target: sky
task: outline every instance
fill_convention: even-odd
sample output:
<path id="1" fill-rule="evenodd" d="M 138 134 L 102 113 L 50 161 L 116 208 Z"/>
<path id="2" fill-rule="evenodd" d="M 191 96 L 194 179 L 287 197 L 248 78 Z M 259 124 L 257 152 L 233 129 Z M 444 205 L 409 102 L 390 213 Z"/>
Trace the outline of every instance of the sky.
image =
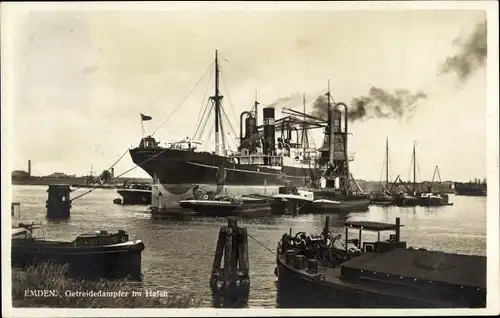
<path id="1" fill-rule="evenodd" d="M 356 153 L 351 169 L 356 178 L 378 181 L 382 179 L 386 136 L 389 140 L 390 177 L 409 178 L 413 141 L 417 141 L 418 180 L 430 180 L 437 164 L 442 180 L 468 180 L 486 177 L 486 66 L 478 64 L 464 80 L 455 72 L 440 72 L 446 59 L 460 53 L 459 37 L 464 42 L 485 19 L 484 11 L 457 10 L 401 11 L 210 11 L 47 11 L 32 10 L 17 19 L 12 41 L 13 169 L 27 170 L 27 161 L 31 158 L 33 175 L 45 175 L 55 172 L 82 175 L 107 169 L 129 148 L 137 145 L 142 135 L 140 113 L 152 116 L 152 120 L 144 123 L 145 133 L 153 133 L 163 141 L 193 136 L 197 124 L 196 119 L 208 96 L 213 93 L 213 72 L 202 76 L 214 61 L 215 49 L 220 53 L 221 84 L 224 108 L 238 135 L 240 112 L 251 108 L 256 97 L 262 105 L 271 105 L 278 99 L 276 115 L 281 118 L 281 106 L 302 110 L 301 95 L 306 93 L 306 110 L 311 114 L 316 97 L 327 92 L 328 79 L 332 97 L 351 106 L 353 99 L 369 95 L 370 89 L 376 87 L 390 93 L 400 90 L 426 95 L 412 106 L 413 111 L 400 117 L 364 118 L 350 122 L 349 151 Z M 128 154 L 115 167 L 115 176 L 134 166 Z M 130 177 L 148 177 L 139 167 L 126 175 Z M 315 133 L 316 146 L 321 146 L 322 134 Z M 157 130 L 161 123 L 184 101 L 177 111 Z M 233 145 L 235 137 L 230 128 L 226 128 Z M 207 124 L 205 137 L 213 125 L 211 119 Z M 200 79 L 199 85 L 184 99 Z"/>

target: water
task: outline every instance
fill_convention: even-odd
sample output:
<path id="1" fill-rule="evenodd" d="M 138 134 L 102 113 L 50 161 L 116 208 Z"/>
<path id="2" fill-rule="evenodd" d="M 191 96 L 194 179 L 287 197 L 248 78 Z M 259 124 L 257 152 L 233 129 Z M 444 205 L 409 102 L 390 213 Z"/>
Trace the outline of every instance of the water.
<path id="1" fill-rule="evenodd" d="M 99 189 L 73 202 L 70 221 L 45 221 L 46 210 L 45 203 L 47 196 L 47 186 L 13 186 L 13 201 L 21 202 L 21 215 L 23 219 L 44 221 L 44 234 L 47 239 L 72 240 L 81 233 L 104 229 L 113 231 L 124 229 L 130 233 L 131 238 L 139 238 L 144 241 L 146 248 L 143 253 L 143 263 L 144 285 L 152 290 L 167 291 L 171 294 L 193 293 L 203 306 L 212 306 L 212 298 L 209 286 L 209 280 L 219 228 L 227 223 L 225 219 L 207 218 L 194 218 L 189 221 L 153 220 L 144 206 L 124 206 L 112 204 L 112 200 L 119 196 L 114 189 Z M 455 205 L 435 208 L 415 207 L 400 208 L 371 206 L 369 212 L 359 213 L 352 213 L 347 216 L 347 220 L 368 220 L 394 223 L 396 217 L 400 217 L 403 225 L 401 237 L 408 242 L 409 246 L 467 254 L 486 255 L 486 197 L 467 197 L 450 195 L 450 201 Z M 276 307 L 275 258 L 271 253 L 249 237 L 249 249 L 251 286 L 248 307 Z M 274 252 L 277 243 L 285 232 L 292 228 L 294 233 L 299 230 L 308 232 L 319 233 L 324 225 L 325 215 L 306 215 L 294 218 L 285 216 L 253 220 L 239 221 L 240 225 L 247 227 L 249 234 Z M 332 215 L 331 233 L 343 233 L 342 226 L 343 219 L 339 219 Z M 366 233 L 366 238 L 376 238 L 376 234 Z M 82 189 L 73 193 L 73 197 L 87 190 Z"/>

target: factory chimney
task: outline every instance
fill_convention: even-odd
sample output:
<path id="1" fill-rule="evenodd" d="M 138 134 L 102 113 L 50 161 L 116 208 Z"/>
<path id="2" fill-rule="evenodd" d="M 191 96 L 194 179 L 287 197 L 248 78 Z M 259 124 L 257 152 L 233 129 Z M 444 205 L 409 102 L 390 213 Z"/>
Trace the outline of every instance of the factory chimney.
<path id="1" fill-rule="evenodd" d="M 28 176 L 31 177 L 31 160 L 28 160 Z"/>

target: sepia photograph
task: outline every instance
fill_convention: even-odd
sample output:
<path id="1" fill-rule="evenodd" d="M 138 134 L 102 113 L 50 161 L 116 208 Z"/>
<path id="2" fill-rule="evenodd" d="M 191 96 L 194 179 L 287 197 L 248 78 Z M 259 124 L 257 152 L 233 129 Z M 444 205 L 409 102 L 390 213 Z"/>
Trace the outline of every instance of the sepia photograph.
<path id="1" fill-rule="evenodd" d="M 490 1 L 188 2 L 83 2 L 1 3 L 2 159 L 2 313 L 6 317 L 108 316 L 127 317 L 137 316 L 386 315 L 458 315 L 499 314 L 498 45 L 498 2 Z"/>

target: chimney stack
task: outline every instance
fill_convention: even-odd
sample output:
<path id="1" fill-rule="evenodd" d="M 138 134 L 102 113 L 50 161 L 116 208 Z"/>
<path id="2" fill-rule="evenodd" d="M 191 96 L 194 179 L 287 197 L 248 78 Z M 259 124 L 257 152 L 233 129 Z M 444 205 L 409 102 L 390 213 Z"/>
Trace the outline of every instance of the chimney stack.
<path id="1" fill-rule="evenodd" d="M 28 176 L 31 177 L 31 160 L 28 160 Z"/>

